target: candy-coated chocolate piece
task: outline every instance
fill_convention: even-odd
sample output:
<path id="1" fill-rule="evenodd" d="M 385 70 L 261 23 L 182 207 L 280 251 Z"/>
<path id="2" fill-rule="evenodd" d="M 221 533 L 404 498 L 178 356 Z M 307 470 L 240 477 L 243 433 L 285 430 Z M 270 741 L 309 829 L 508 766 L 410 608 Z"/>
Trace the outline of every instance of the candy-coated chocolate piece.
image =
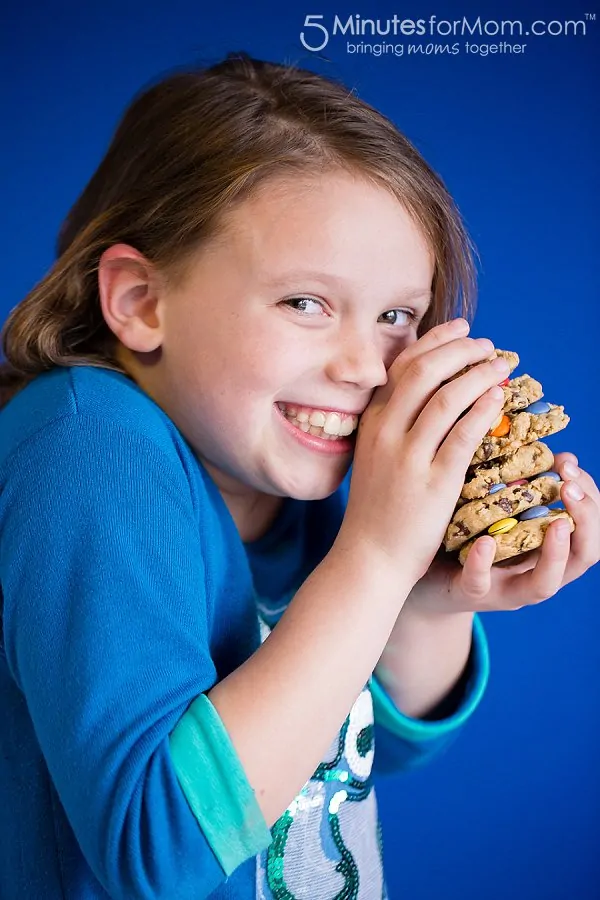
<path id="1" fill-rule="evenodd" d="M 523 411 L 532 414 L 543 414 L 549 412 L 551 408 L 549 403 L 545 401 L 539 400 L 534 402 L 525 408 Z"/>
<path id="2" fill-rule="evenodd" d="M 558 481 L 562 480 L 559 474 L 553 471 L 547 471 L 542 473 L 535 476 L 537 478 L 548 477 L 552 478 L 557 481 Z"/>
<path id="3" fill-rule="evenodd" d="M 524 521 L 540 517 L 547 516 L 551 510 L 546 506 L 537 506 L 528 509 L 522 512 L 519 516 L 519 520 Z"/>
<path id="4" fill-rule="evenodd" d="M 519 480 L 512 481 L 508 483 L 507 482 L 507 487 L 511 487 L 511 486 L 527 484 L 528 483 L 527 479 L 517 479 Z"/>
<path id="5" fill-rule="evenodd" d="M 498 483 L 493 485 L 492 485 L 489 490 L 489 494 L 493 494 L 500 490 L 505 488 L 507 485 L 503 483 Z"/>
<path id="6" fill-rule="evenodd" d="M 502 415 L 500 422 L 489 432 L 491 436 L 496 437 L 500 437 L 504 436 L 509 433 L 511 425 L 509 417 L 506 415 Z"/>
<path id="7" fill-rule="evenodd" d="M 508 532 L 518 524 L 518 519 L 511 517 L 507 518 L 504 518 L 495 523 L 488 528 L 488 534 L 492 535 L 501 534 Z"/>
<path id="8" fill-rule="evenodd" d="M 507 377 L 502 381 L 499 383 L 499 386 L 505 386 L 509 384 L 510 378 Z"/>

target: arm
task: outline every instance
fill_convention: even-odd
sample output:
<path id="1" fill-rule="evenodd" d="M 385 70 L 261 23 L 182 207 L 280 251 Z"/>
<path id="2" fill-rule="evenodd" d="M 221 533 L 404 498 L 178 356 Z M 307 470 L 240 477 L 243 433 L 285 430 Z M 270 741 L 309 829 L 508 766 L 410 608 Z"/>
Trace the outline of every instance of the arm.
<path id="1" fill-rule="evenodd" d="M 412 601 L 419 588 L 415 586 L 404 603 L 372 675 L 371 685 L 374 707 L 376 739 L 374 770 L 379 775 L 390 774 L 426 764 L 453 742 L 466 721 L 478 706 L 485 691 L 489 677 L 489 652 L 485 633 L 480 619 L 472 614 L 432 615 L 427 618 L 420 614 Z M 352 471 L 351 467 L 336 494 L 341 522 L 347 503 Z"/>
<path id="2" fill-rule="evenodd" d="M 0 475 L 0 579 L 4 599 L 3 624 L 6 655 L 11 674 L 23 694 L 49 774 L 86 861 L 109 895 L 117 900 L 174 896 L 202 898 L 226 878 L 221 863 L 195 818 L 182 791 L 171 758 L 169 736 L 194 698 L 208 690 L 217 678 L 209 647 L 210 633 L 204 560 L 186 478 L 156 445 L 131 430 L 85 416 L 67 416 L 22 443 L 17 456 Z M 214 769 L 206 760 L 208 788 Z"/>
<path id="3" fill-rule="evenodd" d="M 228 601 L 239 605 L 227 626 L 240 634 L 259 630 L 243 545 L 231 539 L 221 567 L 208 568 L 186 477 L 153 442 L 125 428 L 85 416 L 69 416 L 52 423 L 22 446 L 0 493 L 0 577 L 4 598 L 4 636 L 9 670 L 24 695 L 50 776 L 86 861 L 108 893 L 116 898 L 194 897 L 207 897 L 234 868 L 270 843 L 269 829 L 310 776 L 372 672 L 410 586 L 399 590 L 382 569 L 338 546 L 304 583 L 269 639 L 219 683 L 210 648 L 215 577 L 227 579 Z M 243 569 L 246 581 L 240 585 L 229 576 Z M 215 816 L 225 805 L 230 812 L 215 826 Z M 202 523 L 210 538 L 216 523 Z M 236 842 L 233 855 L 225 847 L 231 837 Z M 374 595 L 379 599 L 368 605 L 364 597 Z M 345 677 L 330 679 L 332 669 Z"/>
<path id="4" fill-rule="evenodd" d="M 451 692 L 463 674 L 471 651 L 474 613 L 423 614 L 407 603 L 400 613 L 387 643 L 375 669 L 374 674 L 397 708 L 410 718 L 423 719 Z"/>
<path id="5" fill-rule="evenodd" d="M 375 772 L 381 776 L 425 765 L 442 752 L 454 741 L 481 701 L 489 678 L 489 652 L 485 633 L 479 617 L 474 616 L 472 634 L 469 640 L 470 649 L 466 663 L 454 683 L 435 706 L 424 711 L 420 718 L 405 715 L 393 697 L 390 670 L 386 672 L 390 693 L 384 687 L 378 676 L 377 666 L 371 683 L 376 727 Z M 436 646 L 435 640 L 428 646 L 427 637 L 421 634 L 422 648 L 426 654 L 428 649 Z M 401 626 L 404 608 L 395 627 L 396 635 Z M 428 683 L 428 675 L 424 672 L 423 679 Z M 417 663 L 415 671 L 420 671 Z M 443 655 L 443 638 L 441 651 Z"/>

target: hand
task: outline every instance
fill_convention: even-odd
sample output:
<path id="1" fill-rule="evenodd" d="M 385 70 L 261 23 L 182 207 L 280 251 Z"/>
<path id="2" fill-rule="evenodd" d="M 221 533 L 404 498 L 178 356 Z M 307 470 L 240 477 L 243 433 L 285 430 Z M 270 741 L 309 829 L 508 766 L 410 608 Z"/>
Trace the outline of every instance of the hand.
<path id="1" fill-rule="evenodd" d="M 463 567 L 457 562 L 448 560 L 443 552 L 435 559 L 427 573 L 415 586 L 406 603 L 422 614 L 510 610 L 517 610 L 549 599 L 562 587 L 580 577 L 600 559 L 600 491 L 589 474 L 577 468 L 577 458 L 571 453 L 556 454 L 553 470 L 558 472 L 564 482 L 561 491 L 561 500 L 575 522 L 575 530 L 570 536 L 567 522 L 559 520 L 549 526 L 542 547 L 492 566 L 496 542 L 489 536 L 480 537 L 475 543 Z M 579 500 L 571 496 L 571 490 L 579 487 L 584 496 Z"/>
<path id="2" fill-rule="evenodd" d="M 465 336 L 468 326 L 462 319 L 435 327 L 400 354 L 389 368 L 387 382 L 376 390 L 360 421 L 354 457 L 348 504 L 338 541 L 351 552 L 365 551 L 373 566 L 382 566 L 413 584 L 426 572 L 441 542 L 463 484 L 473 454 L 501 410 L 504 392 L 497 385 L 508 374 L 508 365 L 502 360 L 483 362 L 492 352 L 493 344 L 486 340 L 473 340 Z M 451 382 L 445 383 L 468 365 L 474 366 Z"/>

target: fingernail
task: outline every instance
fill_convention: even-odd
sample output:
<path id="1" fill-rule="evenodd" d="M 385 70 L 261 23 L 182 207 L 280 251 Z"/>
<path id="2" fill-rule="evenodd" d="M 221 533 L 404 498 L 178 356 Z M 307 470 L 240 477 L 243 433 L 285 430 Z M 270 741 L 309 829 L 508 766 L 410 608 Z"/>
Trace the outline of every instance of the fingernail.
<path id="1" fill-rule="evenodd" d="M 501 357 L 497 357 L 499 358 L 494 359 L 491 364 L 493 369 L 497 371 L 502 374 L 509 373 L 510 371 L 510 366 L 506 360 Z"/>
<path id="2" fill-rule="evenodd" d="M 463 318 L 458 318 L 451 321 L 450 326 L 453 330 L 459 333 L 466 333 L 470 330 L 470 326 L 467 320 Z"/>
<path id="3" fill-rule="evenodd" d="M 476 343 L 485 351 L 491 353 L 494 349 L 494 345 L 492 341 L 486 338 L 477 338 Z"/>
<path id="4" fill-rule="evenodd" d="M 564 488 L 569 498 L 575 501 L 583 500 L 584 493 L 580 487 L 576 482 L 571 482 Z"/>
<path id="5" fill-rule="evenodd" d="M 496 551 L 496 542 L 493 538 L 490 540 L 483 538 L 478 541 L 477 546 L 478 552 L 483 555 L 484 559 L 485 557 L 494 555 Z"/>
<path id="6" fill-rule="evenodd" d="M 566 476 L 572 479 L 578 478 L 581 473 L 579 469 L 571 462 L 565 462 L 563 469 Z"/>

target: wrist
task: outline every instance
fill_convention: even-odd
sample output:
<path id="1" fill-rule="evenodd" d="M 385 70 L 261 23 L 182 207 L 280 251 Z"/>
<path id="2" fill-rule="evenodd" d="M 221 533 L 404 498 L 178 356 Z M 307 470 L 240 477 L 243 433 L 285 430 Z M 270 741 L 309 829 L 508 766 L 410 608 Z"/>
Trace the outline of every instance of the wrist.
<path id="1" fill-rule="evenodd" d="M 371 579 L 386 593 L 391 592 L 403 605 L 423 574 L 409 561 L 390 554 L 386 548 L 362 535 L 357 536 L 345 530 L 342 525 L 330 552 L 348 568 L 349 577 L 356 575 L 362 579 L 366 575 Z"/>

